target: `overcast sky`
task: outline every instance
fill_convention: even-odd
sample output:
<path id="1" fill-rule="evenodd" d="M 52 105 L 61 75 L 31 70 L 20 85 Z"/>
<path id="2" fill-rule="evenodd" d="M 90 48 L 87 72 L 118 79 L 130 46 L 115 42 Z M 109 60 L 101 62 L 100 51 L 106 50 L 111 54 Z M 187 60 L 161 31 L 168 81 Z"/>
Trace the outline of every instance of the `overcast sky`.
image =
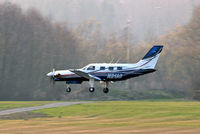
<path id="1" fill-rule="evenodd" d="M 86 20 L 93 18 L 100 22 L 103 30 L 107 33 L 111 31 L 117 31 L 124 28 L 129 21 L 133 34 L 139 40 L 144 40 L 147 34 L 152 33 L 150 34 L 156 35 L 165 33 L 166 29 L 173 29 L 177 25 L 183 25 L 187 23 L 191 17 L 194 6 L 200 3 L 200 0 L 40 0 L 0 0 L 1 1 L 8 1 L 19 4 L 24 10 L 26 10 L 33 7 L 39 10 L 43 15 L 51 17 L 55 21 L 61 21 L 66 22 L 69 26 L 74 27 Z"/>

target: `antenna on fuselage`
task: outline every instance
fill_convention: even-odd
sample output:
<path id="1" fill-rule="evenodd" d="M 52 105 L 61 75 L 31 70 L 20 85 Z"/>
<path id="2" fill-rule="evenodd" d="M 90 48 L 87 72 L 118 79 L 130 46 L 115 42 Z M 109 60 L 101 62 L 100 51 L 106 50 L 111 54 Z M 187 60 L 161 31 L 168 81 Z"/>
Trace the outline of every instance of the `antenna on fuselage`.
<path id="1" fill-rule="evenodd" d="M 114 63 L 117 64 L 120 60 L 122 58 L 117 58 L 119 59 Z"/>
<path id="2" fill-rule="evenodd" d="M 114 59 L 113 57 L 112 60 L 111 59 L 110 63 L 113 63 Z"/>

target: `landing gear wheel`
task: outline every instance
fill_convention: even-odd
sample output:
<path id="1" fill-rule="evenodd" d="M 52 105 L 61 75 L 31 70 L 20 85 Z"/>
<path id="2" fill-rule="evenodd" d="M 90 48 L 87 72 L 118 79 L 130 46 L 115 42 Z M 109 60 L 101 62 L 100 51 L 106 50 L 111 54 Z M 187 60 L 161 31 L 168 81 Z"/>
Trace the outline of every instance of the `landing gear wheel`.
<path id="1" fill-rule="evenodd" d="M 109 89 L 108 88 L 104 88 L 103 91 L 104 93 L 108 93 L 109 91 Z"/>
<path id="2" fill-rule="evenodd" d="M 90 87 L 89 90 L 90 92 L 94 92 L 95 90 L 95 88 L 94 87 Z"/>
<path id="3" fill-rule="evenodd" d="M 71 92 L 71 88 L 69 86 L 66 90 L 66 92 Z"/>

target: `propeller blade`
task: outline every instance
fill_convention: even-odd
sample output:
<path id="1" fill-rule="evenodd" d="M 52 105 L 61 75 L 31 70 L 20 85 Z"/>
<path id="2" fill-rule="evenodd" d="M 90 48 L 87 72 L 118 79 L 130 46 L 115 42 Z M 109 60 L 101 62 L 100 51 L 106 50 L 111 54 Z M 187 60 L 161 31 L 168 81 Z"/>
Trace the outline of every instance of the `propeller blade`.
<path id="1" fill-rule="evenodd" d="M 55 84 L 55 79 L 54 81 L 55 77 L 55 74 L 54 76 L 55 72 L 55 67 L 54 69 L 53 67 L 52 72 L 50 72 L 51 74 L 49 76 L 49 81 L 51 85 L 52 83 L 54 87 Z"/>
<path id="2" fill-rule="evenodd" d="M 55 82 L 55 81 L 53 77 L 49 77 L 51 78 L 49 79 L 51 86 L 52 84 L 54 88 Z"/>
<path id="3" fill-rule="evenodd" d="M 53 79 L 53 87 L 55 85 L 55 81 Z"/>

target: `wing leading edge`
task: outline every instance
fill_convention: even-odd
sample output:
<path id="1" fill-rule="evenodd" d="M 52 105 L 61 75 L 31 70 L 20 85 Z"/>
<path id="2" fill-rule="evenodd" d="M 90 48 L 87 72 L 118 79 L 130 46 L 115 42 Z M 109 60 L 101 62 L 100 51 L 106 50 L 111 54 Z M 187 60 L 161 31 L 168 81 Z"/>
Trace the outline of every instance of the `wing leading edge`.
<path id="1" fill-rule="evenodd" d="M 89 79 L 95 79 L 101 81 L 102 79 L 96 76 L 90 74 L 77 69 L 70 69 L 70 71 L 82 77 Z"/>

